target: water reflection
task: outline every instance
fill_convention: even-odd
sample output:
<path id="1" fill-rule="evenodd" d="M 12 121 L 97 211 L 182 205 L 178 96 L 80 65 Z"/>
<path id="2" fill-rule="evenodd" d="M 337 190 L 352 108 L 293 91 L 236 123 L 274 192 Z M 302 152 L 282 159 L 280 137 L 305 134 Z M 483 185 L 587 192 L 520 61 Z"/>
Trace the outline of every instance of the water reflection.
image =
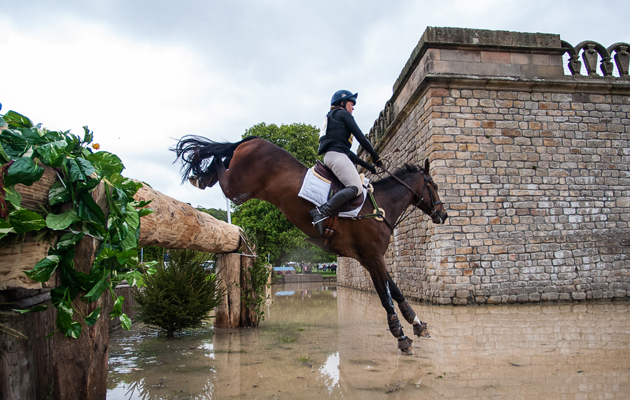
<path id="1" fill-rule="evenodd" d="M 630 389 L 630 303 L 574 303 L 554 305 L 517 305 L 486 307 L 443 307 L 413 304 L 421 319 L 428 322 L 433 336 L 429 339 L 416 339 L 413 344 L 416 354 L 412 357 L 400 355 L 386 325 L 385 316 L 376 295 L 317 283 L 274 286 L 267 306 L 266 319 L 258 329 L 205 329 L 190 331 L 174 339 L 168 339 L 147 328 L 136 327 L 132 332 L 117 331 L 110 340 L 109 386 L 108 399 L 221 399 L 225 398 L 308 399 L 399 399 L 436 398 L 457 399 L 480 398 L 551 399 L 626 399 Z M 410 326 L 403 322 L 405 329 L 411 333 Z"/>

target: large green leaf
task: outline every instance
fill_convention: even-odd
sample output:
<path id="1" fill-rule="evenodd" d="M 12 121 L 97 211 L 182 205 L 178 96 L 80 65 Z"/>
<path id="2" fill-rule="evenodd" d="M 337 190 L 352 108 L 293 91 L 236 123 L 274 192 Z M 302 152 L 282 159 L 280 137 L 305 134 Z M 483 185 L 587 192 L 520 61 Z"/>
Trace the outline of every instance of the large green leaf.
<path id="1" fill-rule="evenodd" d="M 72 248 L 81 240 L 82 240 L 85 235 L 82 233 L 67 233 L 60 238 L 56 246 L 55 245 L 55 250 L 64 252 Z"/>
<path id="2" fill-rule="evenodd" d="M 33 124 L 30 119 L 14 111 L 8 111 L 4 116 L 5 122 L 12 128 L 16 127 L 25 128 L 32 128 Z"/>
<path id="3" fill-rule="evenodd" d="M 89 192 L 83 192 L 79 197 L 78 202 L 78 206 L 77 211 L 80 218 L 97 223 L 103 225 L 107 222 L 104 214 L 102 210 L 96 203 L 92 197 Z"/>
<path id="4" fill-rule="evenodd" d="M 28 271 L 24 271 L 25 275 L 26 275 L 31 279 L 38 282 L 47 282 L 55 271 L 61 259 L 61 257 L 57 255 L 49 255 L 38 262 L 32 270 Z"/>
<path id="5" fill-rule="evenodd" d="M 64 159 L 65 153 L 65 149 L 68 143 L 64 140 L 59 140 L 52 142 L 43 144 L 36 149 L 36 154 L 40 157 L 44 164 L 48 165 L 52 167 L 58 167 L 62 165 Z"/>
<path id="6" fill-rule="evenodd" d="M 99 307 L 93 311 L 87 316 L 84 319 L 85 322 L 87 326 L 93 326 L 97 321 L 100 315 L 101 309 L 101 307 Z"/>
<path id="7" fill-rule="evenodd" d="M 86 181 L 87 178 L 77 161 L 77 159 L 71 158 L 66 158 L 66 166 L 71 182 L 82 181 Z"/>
<path id="8" fill-rule="evenodd" d="M 76 182 L 76 192 L 79 193 L 86 191 L 90 191 L 96 187 L 101 181 L 99 178 L 88 178 L 87 182 L 84 182 L 80 181 Z"/>
<path id="9" fill-rule="evenodd" d="M 26 140 L 22 135 L 20 131 L 12 129 L 4 130 L 0 136 L 0 140 L 6 153 L 9 157 L 14 158 L 20 157 L 30 148 Z"/>
<path id="10" fill-rule="evenodd" d="M 45 305 L 37 305 L 30 309 L 13 309 L 13 311 L 17 312 L 22 314 L 35 312 L 39 312 L 43 311 L 47 309 L 47 306 Z"/>
<path id="11" fill-rule="evenodd" d="M 20 183 L 29 186 L 38 181 L 42 176 L 44 172 L 43 168 L 35 164 L 31 158 L 25 157 L 20 157 L 14 161 L 8 170 L 4 182 L 5 186 L 11 186 Z"/>
<path id="12" fill-rule="evenodd" d="M 66 202 L 71 200 L 71 197 L 66 188 L 61 181 L 55 181 L 49 191 L 48 198 L 49 196 L 49 203 L 51 206 Z"/>
<path id="13" fill-rule="evenodd" d="M 46 222 L 41 215 L 33 211 L 22 209 L 14 211 L 9 214 L 9 222 L 13 227 L 16 233 L 20 233 L 39 230 L 46 226 Z"/>
<path id="14" fill-rule="evenodd" d="M 63 301 L 57 309 L 58 310 L 57 317 L 57 327 L 63 332 L 65 336 L 69 336 L 77 339 L 80 335 L 82 330 L 81 324 L 77 322 L 72 320 L 73 315 L 73 311 L 72 307 L 71 302 Z"/>
<path id="15" fill-rule="evenodd" d="M 56 230 L 63 230 L 69 227 L 72 223 L 77 222 L 81 220 L 74 209 L 70 209 L 60 214 L 49 214 L 46 218 L 46 225 L 49 229 Z"/>
<path id="16" fill-rule="evenodd" d="M 131 328 L 132 322 L 128 316 L 126 315 L 128 314 L 123 313 L 119 318 L 123 329 L 128 330 Z"/>
<path id="17" fill-rule="evenodd" d="M 82 297 L 82 301 L 91 302 L 98 300 L 103 292 L 108 289 L 108 279 L 110 275 L 110 270 L 106 269 L 101 269 L 98 271 L 101 275 L 99 280 L 95 283 L 90 291 Z"/>
<path id="18" fill-rule="evenodd" d="M 15 208 L 19 208 L 21 205 L 22 196 L 21 195 L 15 188 L 14 186 L 8 187 L 5 186 L 4 189 L 6 194 L 5 195 L 5 199 L 11 203 Z"/>
<path id="19" fill-rule="evenodd" d="M 130 204 L 127 204 L 125 209 L 125 213 L 124 217 L 125 221 L 132 229 L 136 229 L 140 226 L 140 222 L 137 210 Z"/>
<path id="20" fill-rule="evenodd" d="M 95 173 L 96 171 L 95 167 L 87 160 L 81 157 L 77 157 L 75 160 L 81 169 L 83 173 L 86 177 L 88 177 Z"/>
<path id="21" fill-rule="evenodd" d="M 113 310 L 110 314 L 110 317 L 114 318 L 115 317 L 119 317 L 123 314 L 122 312 L 122 308 L 124 300 L 124 296 L 118 296 L 115 301 L 113 308 Z"/>
<path id="22" fill-rule="evenodd" d="M 121 160 L 115 155 L 105 151 L 101 151 L 92 154 L 86 158 L 91 162 L 94 167 L 99 171 L 101 175 L 105 177 L 109 177 L 114 174 L 119 174 L 124 170 L 124 166 Z"/>
<path id="23" fill-rule="evenodd" d="M 0 239 L 1 239 L 11 233 L 15 233 L 15 231 L 9 222 L 1 218 L 0 219 Z"/>
<path id="24" fill-rule="evenodd" d="M 34 128 L 19 128 L 19 132 L 20 131 L 22 135 L 30 145 L 38 145 L 44 142 L 44 140 L 40 134 L 38 129 L 33 127 Z"/>
<path id="25" fill-rule="evenodd" d="M 2 164 L 6 163 L 10 161 L 10 158 L 6 152 L 5 151 L 0 141 L 0 164 Z M 1 124 L 0 122 L 0 126 L 2 126 Z M 1 117 L 0 119 L 1 121 Z"/>

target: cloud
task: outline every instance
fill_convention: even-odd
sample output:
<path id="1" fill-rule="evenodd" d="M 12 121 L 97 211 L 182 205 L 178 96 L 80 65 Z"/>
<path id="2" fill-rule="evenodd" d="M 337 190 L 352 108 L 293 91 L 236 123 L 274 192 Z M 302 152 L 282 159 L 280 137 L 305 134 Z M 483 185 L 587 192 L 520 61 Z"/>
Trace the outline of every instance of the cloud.
<path id="1" fill-rule="evenodd" d="M 317 126 L 322 122 L 332 93 L 343 88 L 361 93 L 355 114 L 359 126 L 367 133 L 392 93 L 392 86 L 427 26 L 445 26 L 516 31 L 556 33 L 574 45 L 589 38 L 605 45 L 630 40 L 625 30 L 624 1 L 610 1 L 605 4 L 583 0 L 565 1 L 445 0 L 439 3 L 411 0 L 387 3 L 371 0 L 300 2 L 285 0 L 244 0 L 221 2 L 142 0 L 136 1 L 34 0 L 5 2 L 0 13 L 0 45 L 3 57 L 0 98 L 5 110 L 14 109 L 51 128 L 81 132 L 82 125 L 88 125 L 103 148 L 119 155 L 127 167 L 127 176 L 146 181 L 159 191 L 194 205 L 225 208 L 220 189 L 200 191 L 189 185 L 180 186 L 179 166 L 171 164 L 175 156 L 167 150 L 184 134 L 198 134 L 219 141 L 237 141 L 248 128 L 261 122 L 280 124 L 305 123 Z"/>

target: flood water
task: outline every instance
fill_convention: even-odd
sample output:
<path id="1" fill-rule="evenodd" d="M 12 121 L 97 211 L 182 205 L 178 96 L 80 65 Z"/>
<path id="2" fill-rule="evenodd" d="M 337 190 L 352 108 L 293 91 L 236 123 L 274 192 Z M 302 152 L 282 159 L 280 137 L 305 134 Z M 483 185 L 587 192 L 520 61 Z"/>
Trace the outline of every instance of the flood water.
<path id="1" fill-rule="evenodd" d="M 258 329 L 214 329 L 209 325 L 204 329 L 192 330 L 170 339 L 141 324 L 135 324 L 131 331 L 117 331 L 110 337 L 108 387 L 108 399 L 407 399 L 576 399 L 630 399 L 630 302 L 618 302 L 449 307 L 410 302 L 422 320 L 428 322 L 431 338 L 413 340 L 414 356 L 402 356 L 387 328 L 385 313 L 376 295 L 345 288 L 310 283 L 273 286 L 271 304 L 265 307 L 265 319 Z M 411 326 L 403 322 L 406 334 L 412 334 Z"/>

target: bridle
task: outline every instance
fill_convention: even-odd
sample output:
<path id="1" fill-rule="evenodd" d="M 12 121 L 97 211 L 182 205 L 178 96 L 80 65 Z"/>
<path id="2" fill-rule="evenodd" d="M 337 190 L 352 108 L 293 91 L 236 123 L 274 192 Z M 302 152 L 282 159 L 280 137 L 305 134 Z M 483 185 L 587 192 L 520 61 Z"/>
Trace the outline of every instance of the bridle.
<path id="1" fill-rule="evenodd" d="M 430 217 L 433 218 L 438 211 L 438 207 L 443 205 L 443 201 L 438 201 L 434 202 L 433 199 L 432 186 L 428 184 L 434 180 L 431 176 L 427 176 L 424 169 L 420 167 L 424 182 L 421 192 L 422 194 L 427 187 L 429 194 L 429 200 L 427 205 L 423 197 L 407 184 L 384 167 L 381 167 L 384 171 L 406 188 L 419 200 L 412 206 L 421 210 Z M 398 218 L 395 224 L 393 225 L 392 230 L 396 228 L 400 224 L 410 216 L 414 209 L 411 209 L 410 211 Z M 428 211 L 422 208 L 423 204 Z"/>

